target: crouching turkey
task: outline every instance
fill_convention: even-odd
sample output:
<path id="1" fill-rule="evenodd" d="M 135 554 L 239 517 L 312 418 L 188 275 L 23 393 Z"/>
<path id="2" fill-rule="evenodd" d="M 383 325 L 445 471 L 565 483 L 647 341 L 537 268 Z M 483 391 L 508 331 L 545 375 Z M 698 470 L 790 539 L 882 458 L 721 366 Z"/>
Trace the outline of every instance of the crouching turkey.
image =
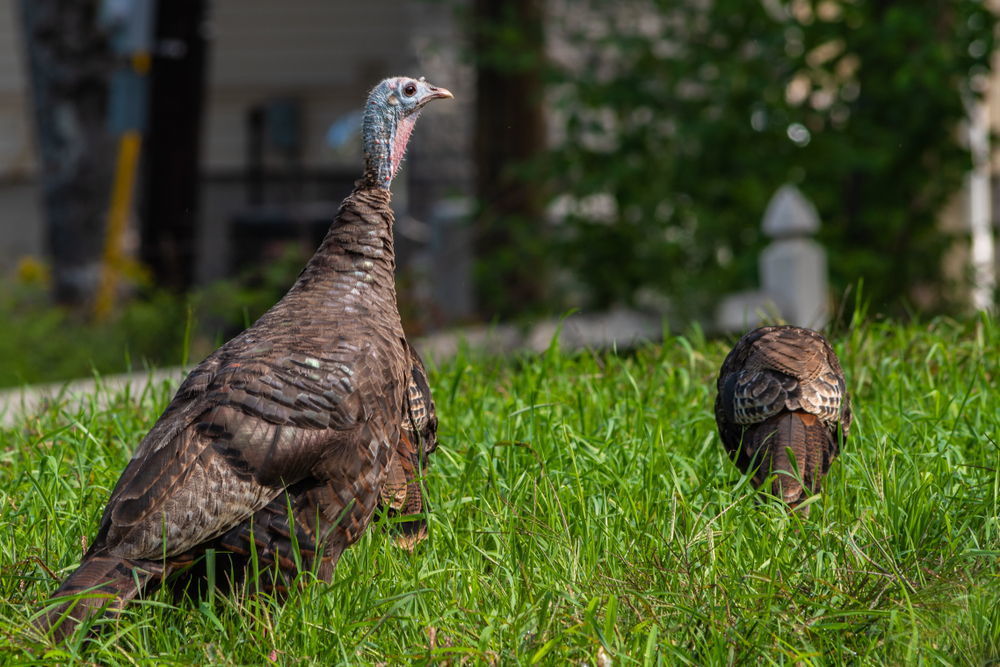
<path id="1" fill-rule="evenodd" d="M 396 77 L 383 80 L 369 94 L 363 118 L 364 174 L 342 205 L 327 235 L 288 293 L 253 325 L 209 356 L 188 375 L 121 475 L 106 506 L 96 538 L 79 566 L 61 585 L 38 623 L 61 639 L 81 621 L 106 608 L 115 610 L 161 583 L 167 575 L 192 565 L 210 547 L 231 553 L 235 565 L 245 567 L 255 553 L 262 569 L 275 573 L 263 585 L 282 587 L 296 571 L 293 543 L 302 567 L 329 581 L 341 552 L 361 536 L 379 502 L 398 514 L 422 508 L 418 476 L 423 457 L 434 448 L 436 420 L 422 363 L 405 341 L 397 306 L 394 282 L 393 218 L 389 187 L 397 171 L 419 112 L 431 100 L 453 97 L 450 92 L 419 79 Z M 397 524 L 401 543 L 411 546 L 425 534 L 425 523 L 419 518 Z"/>
<path id="2" fill-rule="evenodd" d="M 772 494 L 794 508 L 820 489 L 822 479 L 839 450 L 839 444 L 846 441 L 852 418 L 849 397 L 843 372 L 833 349 L 822 335 L 809 329 L 790 326 L 760 327 L 743 336 L 722 364 L 717 383 L 715 414 L 720 435 L 730 457 L 741 471 L 752 473 L 754 483 L 760 488 L 773 473 Z M 799 511 L 808 516 L 809 505 Z"/>

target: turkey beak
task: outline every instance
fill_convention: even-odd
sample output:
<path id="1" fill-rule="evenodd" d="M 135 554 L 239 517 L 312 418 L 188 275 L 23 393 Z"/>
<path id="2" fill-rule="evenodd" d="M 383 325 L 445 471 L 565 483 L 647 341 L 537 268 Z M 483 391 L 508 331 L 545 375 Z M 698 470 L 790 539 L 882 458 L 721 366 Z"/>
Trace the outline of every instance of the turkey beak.
<path id="1" fill-rule="evenodd" d="M 423 89 L 417 108 L 421 108 L 429 102 L 435 99 L 453 99 L 454 95 L 448 90 L 444 88 L 432 86 L 432 85 L 421 82 Z"/>
<path id="2" fill-rule="evenodd" d="M 444 88 L 437 87 L 429 87 L 430 97 L 432 99 L 453 99 L 454 95 L 448 90 Z"/>

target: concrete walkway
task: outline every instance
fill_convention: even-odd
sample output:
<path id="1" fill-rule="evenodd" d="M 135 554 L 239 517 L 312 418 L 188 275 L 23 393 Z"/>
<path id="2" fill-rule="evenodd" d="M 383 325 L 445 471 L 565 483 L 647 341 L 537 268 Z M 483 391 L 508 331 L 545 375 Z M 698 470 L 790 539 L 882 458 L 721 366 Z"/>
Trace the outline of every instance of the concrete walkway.
<path id="1" fill-rule="evenodd" d="M 105 376 L 97 380 L 90 378 L 28 386 L 0 391 L 0 427 L 11 427 L 23 418 L 43 413 L 54 403 L 65 404 L 67 410 L 74 411 L 95 396 L 100 404 L 105 405 L 116 395 L 130 388 L 133 395 L 141 395 L 149 386 L 169 381 L 179 384 L 184 375 L 183 369 L 176 367 L 163 369 Z"/>
<path id="2" fill-rule="evenodd" d="M 512 325 L 478 326 L 444 332 L 416 339 L 413 344 L 429 363 L 441 363 L 455 356 L 463 345 L 474 352 L 500 356 L 521 350 L 540 353 L 548 349 L 553 338 L 559 334 L 561 348 L 571 350 L 584 348 L 599 349 L 615 346 L 623 349 L 662 337 L 660 318 L 628 310 L 620 309 L 598 314 L 575 314 L 562 319 L 545 319 L 526 329 Z M 68 411 L 74 411 L 90 400 L 96 400 L 99 405 L 107 405 L 113 397 L 128 389 L 136 396 L 141 396 L 148 387 L 167 381 L 179 384 L 184 376 L 184 370 L 178 367 L 107 376 L 97 380 L 90 378 L 24 387 L 0 391 L 0 427 L 10 427 L 25 418 L 42 413 L 54 403 L 63 403 Z"/>

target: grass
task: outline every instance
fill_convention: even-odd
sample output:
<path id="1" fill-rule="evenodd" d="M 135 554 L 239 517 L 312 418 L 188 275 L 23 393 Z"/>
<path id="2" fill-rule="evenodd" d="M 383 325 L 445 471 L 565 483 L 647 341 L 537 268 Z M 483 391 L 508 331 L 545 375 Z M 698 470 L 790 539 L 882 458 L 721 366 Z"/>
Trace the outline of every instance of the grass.
<path id="1" fill-rule="evenodd" d="M 297 589 L 283 605 L 267 597 L 216 596 L 213 601 L 176 603 L 162 592 L 104 624 L 104 632 L 58 647 L 38 641 L 27 620 L 56 583 L 46 571 L 62 577 L 77 563 L 85 540 L 93 536 L 103 503 L 131 451 L 169 399 L 170 386 L 118 397 L 108 409 L 93 403 L 72 414 L 53 410 L 3 433 L 0 462 L 0 639 L 0 660 L 10 663 L 81 660 L 109 664 L 297 664 L 433 662 L 595 664 L 603 654 L 620 664 L 831 663 L 896 664 L 980 664 L 1000 659 L 1000 399 L 1000 336 L 996 321 L 985 318 L 963 322 L 941 319 L 922 325 L 858 324 L 832 338 L 846 370 L 857 411 L 852 436 L 806 522 L 770 503 L 762 504 L 722 452 L 711 413 L 715 375 L 730 342 L 675 336 L 627 355 L 550 352 L 508 360 L 461 357 L 431 371 L 443 440 L 426 481 L 431 503 L 430 538 L 411 555 L 395 547 L 378 524 L 344 555 L 331 584 L 312 583 Z"/>

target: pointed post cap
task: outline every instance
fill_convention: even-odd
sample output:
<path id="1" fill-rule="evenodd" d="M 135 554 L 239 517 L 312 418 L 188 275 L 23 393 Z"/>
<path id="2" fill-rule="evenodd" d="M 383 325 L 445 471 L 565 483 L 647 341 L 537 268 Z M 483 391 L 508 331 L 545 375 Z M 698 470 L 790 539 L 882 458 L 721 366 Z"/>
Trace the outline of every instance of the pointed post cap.
<path id="1" fill-rule="evenodd" d="M 771 238 L 780 238 L 811 235 L 816 233 L 820 226 L 820 219 L 814 206 L 794 185 L 786 184 L 779 188 L 770 201 L 764 215 L 762 227 L 764 233 Z"/>

